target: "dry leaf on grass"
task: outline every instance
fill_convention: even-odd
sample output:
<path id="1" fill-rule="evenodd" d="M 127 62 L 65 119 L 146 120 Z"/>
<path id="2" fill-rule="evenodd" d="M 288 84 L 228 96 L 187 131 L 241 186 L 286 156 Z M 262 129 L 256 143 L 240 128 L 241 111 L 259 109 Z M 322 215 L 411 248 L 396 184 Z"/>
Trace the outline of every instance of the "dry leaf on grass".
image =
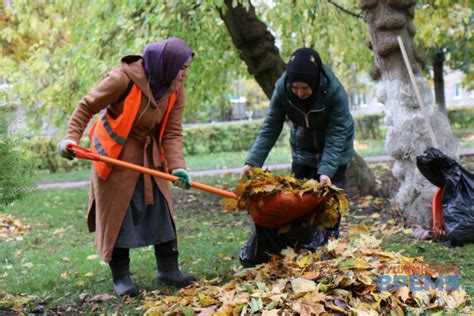
<path id="1" fill-rule="evenodd" d="M 30 229 L 30 226 L 25 224 L 11 215 L 0 213 L 0 240 L 9 241 L 21 240 L 23 237 L 26 231 Z"/>

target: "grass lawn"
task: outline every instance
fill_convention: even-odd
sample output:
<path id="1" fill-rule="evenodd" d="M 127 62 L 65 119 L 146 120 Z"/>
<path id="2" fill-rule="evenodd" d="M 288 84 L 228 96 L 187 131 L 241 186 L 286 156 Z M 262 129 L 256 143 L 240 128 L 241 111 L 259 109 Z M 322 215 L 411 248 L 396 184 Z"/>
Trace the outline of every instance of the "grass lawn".
<path id="1" fill-rule="evenodd" d="M 34 295 L 40 299 L 33 299 L 29 310 L 34 310 L 38 304 L 44 305 L 46 310 L 56 309 L 60 310 L 79 309 L 93 312 L 94 306 L 85 304 L 81 307 L 81 295 L 93 296 L 98 294 L 111 293 L 111 280 L 109 268 L 95 254 L 94 235 L 87 232 L 86 221 L 86 212 L 88 197 L 88 188 L 37 191 L 9 206 L 7 212 L 31 227 L 22 240 L 4 242 L 0 242 L 0 292 L 5 291 L 9 293 Z M 220 204 L 220 199 L 201 192 L 184 192 L 176 190 L 175 198 L 178 205 L 176 217 L 183 270 L 194 274 L 199 278 L 211 279 L 216 277 L 227 278 L 240 266 L 236 255 L 247 234 L 248 219 L 244 213 L 234 214 L 225 214 Z M 140 288 L 147 290 L 159 288 L 155 282 L 156 266 L 152 248 L 132 249 L 131 268 L 135 281 Z M 133 312 L 135 308 L 141 306 L 142 302 L 137 300 L 125 305 L 120 299 L 114 299 L 101 306 L 109 311 Z M 228 183 L 227 178 L 218 178 L 210 182 L 216 184 Z M 164 288 L 165 293 L 172 290 Z M 200 205 L 196 209 L 196 201 Z"/>
<path id="2" fill-rule="evenodd" d="M 100 294 L 112 294 L 111 278 L 108 266 L 102 263 L 96 254 L 93 234 L 88 234 L 86 226 L 87 188 L 73 189 L 39 190 L 9 206 L 7 212 L 31 227 L 22 240 L 0 242 L 0 303 L 2 290 L 17 295 L 35 295 L 27 305 L 28 312 L 77 311 L 88 313 L 104 312 L 109 314 L 118 311 L 122 313 L 139 313 L 143 302 L 140 298 L 125 300 L 115 298 L 102 303 L 87 302 L 87 298 Z M 231 277 L 233 273 L 241 268 L 238 258 L 238 251 L 246 239 L 250 222 L 245 212 L 230 214 L 224 213 L 220 198 L 198 190 L 184 191 L 172 189 L 175 202 L 181 264 L 184 271 L 193 274 L 199 279 L 220 278 L 223 282 Z M 461 270 L 461 285 L 474 297 L 474 244 L 458 248 L 448 248 L 442 243 L 436 243 L 415 241 L 403 234 L 390 236 L 383 242 L 387 250 L 404 251 L 405 256 L 424 256 L 427 262 L 439 265 L 457 264 Z M 152 248 L 141 248 L 132 251 L 131 268 L 134 280 L 140 288 L 149 291 L 159 288 L 162 294 L 173 294 L 173 289 L 161 287 L 155 283 L 156 266 Z M 237 181 L 235 175 L 222 177 L 195 179 L 201 182 L 222 187 L 234 186 Z M 345 217 L 343 226 L 357 225 L 375 220 L 370 214 L 360 215 L 354 210 Z"/>

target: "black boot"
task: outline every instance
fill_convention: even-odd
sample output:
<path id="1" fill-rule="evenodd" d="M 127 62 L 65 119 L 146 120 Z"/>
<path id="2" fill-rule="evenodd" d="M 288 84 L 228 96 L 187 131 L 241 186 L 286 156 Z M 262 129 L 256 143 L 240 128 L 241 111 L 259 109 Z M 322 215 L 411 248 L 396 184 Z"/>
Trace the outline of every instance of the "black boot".
<path id="1" fill-rule="evenodd" d="M 137 287 L 133 282 L 130 277 L 129 265 L 130 261 L 128 248 L 114 248 L 112 258 L 109 264 L 112 273 L 114 290 L 118 296 L 123 296 L 127 295 L 133 297 L 138 295 L 139 291 Z"/>
<path id="2" fill-rule="evenodd" d="M 196 278 L 191 275 L 183 275 L 180 270 L 178 264 L 178 251 L 172 249 L 172 242 L 168 242 L 161 244 L 155 245 L 155 254 L 157 262 L 158 270 L 158 274 L 157 278 L 159 282 L 160 282 L 180 288 L 185 287 L 191 283 L 196 282 Z"/>

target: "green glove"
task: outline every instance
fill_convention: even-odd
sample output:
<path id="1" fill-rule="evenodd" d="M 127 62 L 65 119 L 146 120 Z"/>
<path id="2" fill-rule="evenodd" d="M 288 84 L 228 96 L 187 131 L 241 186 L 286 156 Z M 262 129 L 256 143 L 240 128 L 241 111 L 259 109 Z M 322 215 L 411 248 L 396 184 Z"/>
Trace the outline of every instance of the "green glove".
<path id="1" fill-rule="evenodd" d="M 183 189 L 189 189 L 191 186 L 191 178 L 189 174 L 185 169 L 181 168 L 178 168 L 171 171 L 171 174 L 178 177 L 178 179 L 172 183 L 174 184 L 174 185 Z"/>

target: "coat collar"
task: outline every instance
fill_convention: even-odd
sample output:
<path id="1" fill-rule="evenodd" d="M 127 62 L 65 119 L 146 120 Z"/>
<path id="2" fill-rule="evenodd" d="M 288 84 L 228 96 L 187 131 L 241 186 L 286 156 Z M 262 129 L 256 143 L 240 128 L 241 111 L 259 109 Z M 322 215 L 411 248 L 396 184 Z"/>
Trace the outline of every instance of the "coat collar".
<path id="1" fill-rule="evenodd" d="M 155 108 L 160 100 L 155 100 L 155 99 L 152 93 L 151 87 L 149 85 L 148 80 L 143 67 L 143 60 L 141 55 L 130 55 L 124 56 L 121 60 L 121 65 L 125 72 L 131 79 L 135 83 L 137 84 L 140 89 L 147 97 L 152 103 Z M 162 99 L 167 98 L 169 94 L 167 92 Z"/>

